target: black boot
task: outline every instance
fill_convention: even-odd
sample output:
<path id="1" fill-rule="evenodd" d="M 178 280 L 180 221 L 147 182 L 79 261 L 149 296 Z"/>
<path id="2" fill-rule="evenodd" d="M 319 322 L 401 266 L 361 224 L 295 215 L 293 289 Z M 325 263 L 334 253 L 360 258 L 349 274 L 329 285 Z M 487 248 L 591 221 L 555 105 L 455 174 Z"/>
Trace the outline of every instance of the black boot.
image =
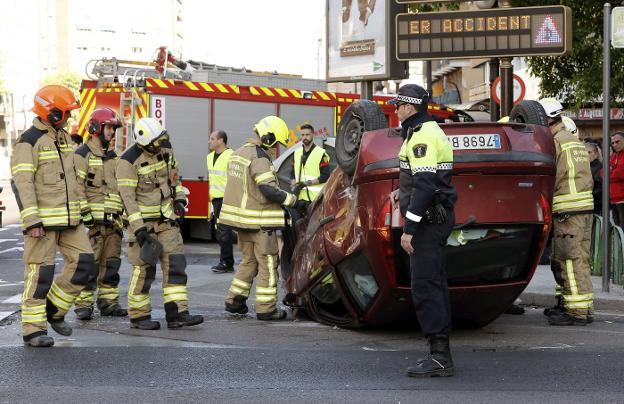
<path id="1" fill-rule="evenodd" d="M 235 314 L 245 314 L 248 312 L 248 308 L 246 304 L 246 297 L 238 295 L 233 298 L 233 303 L 225 303 L 225 310 L 230 313 Z"/>
<path id="2" fill-rule="evenodd" d="M 45 335 L 39 335 L 37 336 L 32 338 L 24 342 L 25 345 L 33 347 L 50 347 L 54 345 L 54 340 L 52 337 Z"/>
<path id="3" fill-rule="evenodd" d="M 287 314 L 284 310 L 280 309 L 277 309 L 273 311 L 268 313 L 257 313 L 257 316 L 256 314 L 258 320 L 267 321 L 278 321 L 286 319 L 287 315 Z"/>
<path id="4" fill-rule="evenodd" d="M 92 319 L 93 311 L 93 307 L 79 307 L 81 308 L 77 308 L 74 310 L 77 318 L 83 321 L 87 321 Z"/>
<path id="5" fill-rule="evenodd" d="M 72 329 L 69 325 L 69 324 L 64 321 L 64 319 L 62 319 L 58 320 L 48 321 L 50 324 L 53 330 L 59 334 L 65 336 L 70 336 L 72 333 Z"/>
<path id="6" fill-rule="evenodd" d="M 98 303 L 98 307 L 100 311 L 101 316 L 126 317 L 128 313 L 126 309 L 123 309 L 118 303 L 114 303 L 103 306 L 105 305 L 100 306 Z"/>
<path id="7" fill-rule="evenodd" d="M 192 326 L 197 325 L 203 323 L 204 319 L 202 315 L 190 315 L 188 311 L 184 311 L 179 313 L 176 317 L 171 319 L 167 319 L 167 327 L 170 329 Z"/>
<path id="8" fill-rule="evenodd" d="M 559 314 L 560 313 L 564 311 L 563 302 L 563 300 L 561 296 L 557 296 L 556 299 L 556 303 L 553 307 L 545 308 L 543 312 L 544 315 L 548 317 Z"/>
<path id="9" fill-rule="evenodd" d="M 157 321 L 152 320 L 151 317 L 146 317 L 142 318 L 136 319 L 131 319 L 131 328 L 134 328 L 144 330 L 159 330 L 160 328 L 160 323 Z"/>
<path id="10" fill-rule="evenodd" d="M 454 375 L 454 369 L 449 344 L 449 339 L 448 335 L 434 335 L 428 337 L 430 349 L 430 355 L 425 358 L 418 360 L 416 365 L 408 368 L 407 371 L 408 376 L 413 377 L 448 377 Z"/>

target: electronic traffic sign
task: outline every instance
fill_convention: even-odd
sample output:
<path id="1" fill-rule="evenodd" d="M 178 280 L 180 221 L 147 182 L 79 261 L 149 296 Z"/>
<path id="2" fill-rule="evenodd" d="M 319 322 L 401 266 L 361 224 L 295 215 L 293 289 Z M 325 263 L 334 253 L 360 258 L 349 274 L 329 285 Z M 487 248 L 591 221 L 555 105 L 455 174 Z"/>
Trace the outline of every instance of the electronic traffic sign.
<path id="1" fill-rule="evenodd" d="M 466 11 L 432 12 L 412 14 L 402 13 L 396 15 L 396 56 L 398 60 L 413 60 L 504 57 L 562 55 L 572 48 L 571 8 L 563 6 L 544 6 L 539 7 L 505 8 Z"/>

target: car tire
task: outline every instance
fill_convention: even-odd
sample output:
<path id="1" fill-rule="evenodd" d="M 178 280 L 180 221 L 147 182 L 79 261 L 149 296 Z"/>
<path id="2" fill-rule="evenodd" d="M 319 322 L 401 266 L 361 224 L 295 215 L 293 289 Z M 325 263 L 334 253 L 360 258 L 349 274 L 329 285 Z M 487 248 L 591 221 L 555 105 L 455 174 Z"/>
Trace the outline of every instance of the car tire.
<path id="1" fill-rule="evenodd" d="M 542 106 L 539 102 L 531 100 L 523 100 L 513 107 L 510 113 L 509 118 L 510 122 L 516 122 L 530 124 L 535 124 L 548 127 L 548 118 Z"/>
<path id="2" fill-rule="evenodd" d="M 358 100 L 353 103 L 347 108 L 342 117 L 338 130 L 336 138 L 336 158 L 339 166 L 346 174 L 351 175 L 355 172 L 359 151 L 362 136 L 365 132 L 379 129 L 388 128 L 387 120 L 383 112 L 378 104 L 370 100 Z"/>

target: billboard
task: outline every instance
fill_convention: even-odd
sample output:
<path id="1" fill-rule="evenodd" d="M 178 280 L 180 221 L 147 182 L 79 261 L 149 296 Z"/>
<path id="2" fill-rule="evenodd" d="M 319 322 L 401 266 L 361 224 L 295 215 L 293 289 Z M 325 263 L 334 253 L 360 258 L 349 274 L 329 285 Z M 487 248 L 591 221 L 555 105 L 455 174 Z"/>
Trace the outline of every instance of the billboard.
<path id="1" fill-rule="evenodd" d="M 326 5 L 327 40 L 327 51 L 326 55 L 327 67 L 327 81 L 346 81 L 377 80 L 393 78 L 403 78 L 407 70 L 407 63 L 397 62 L 394 58 L 394 17 L 399 11 L 403 11 L 404 7 L 397 4 L 392 0 L 327 0 Z"/>
<path id="2" fill-rule="evenodd" d="M 396 35 L 397 39 L 396 56 L 397 60 L 411 60 L 475 58 L 560 55 L 569 51 L 572 46 L 571 9 L 564 6 L 545 6 L 539 7 L 504 8 L 469 11 L 439 12 L 411 14 L 397 14 L 396 19 Z"/>

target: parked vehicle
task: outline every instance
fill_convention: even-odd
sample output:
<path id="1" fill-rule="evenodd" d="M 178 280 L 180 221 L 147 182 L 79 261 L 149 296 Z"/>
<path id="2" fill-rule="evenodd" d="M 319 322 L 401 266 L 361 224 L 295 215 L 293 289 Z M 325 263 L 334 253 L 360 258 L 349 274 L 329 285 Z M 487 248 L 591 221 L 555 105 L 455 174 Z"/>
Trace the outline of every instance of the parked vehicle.
<path id="1" fill-rule="evenodd" d="M 373 103 L 357 102 L 346 111 L 336 141 L 336 154 L 339 167 L 332 174 L 322 193 L 310 208 L 307 218 L 298 222 L 287 235 L 281 259 L 282 276 L 287 294 L 283 303 L 303 310 L 316 321 L 346 327 L 375 326 L 416 320 L 410 295 L 409 258 L 400 246 L 403 220 L 391 194 L 399 187 L 399 167 L 397 155 L 403 141 L 398 130 L 387 128 L 382 114 Z M 455 211 L 457 224 L 446 246 L 448 278 L 453 316 L 456 324 L 482 326 L 494 320 L 510 306 L 531 280 L 547 240 L 551 224 L 551 204 L 555 171 L 554 144 L 548 129 L 544 126 L 520 123 L 454 123 L 441 125 L 454 148 L 454 185 L 459 193 Z"/>

